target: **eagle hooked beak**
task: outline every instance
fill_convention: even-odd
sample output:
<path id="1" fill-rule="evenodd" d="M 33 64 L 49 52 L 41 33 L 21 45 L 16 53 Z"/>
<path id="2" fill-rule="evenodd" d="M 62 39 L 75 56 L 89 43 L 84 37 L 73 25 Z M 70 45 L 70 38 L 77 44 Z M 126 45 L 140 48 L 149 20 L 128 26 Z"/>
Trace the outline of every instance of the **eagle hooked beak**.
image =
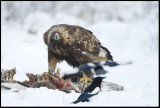
<path id="1" fill-rule="evenodd" d="M 55 33 L 54 37 L 53 38 L 53 39 L 58 40 L 60 39 L 60 37 L 58 33 Z"/>
<path id="2" fill-rule="evenodd" d="M 54 34 L 49 36 L 48 39 L 48 43 L 51 44 L 52 44 L 54 40 L 56 41 L 62 38 L 60 36 L 58 33 L 54 33 Z"/>

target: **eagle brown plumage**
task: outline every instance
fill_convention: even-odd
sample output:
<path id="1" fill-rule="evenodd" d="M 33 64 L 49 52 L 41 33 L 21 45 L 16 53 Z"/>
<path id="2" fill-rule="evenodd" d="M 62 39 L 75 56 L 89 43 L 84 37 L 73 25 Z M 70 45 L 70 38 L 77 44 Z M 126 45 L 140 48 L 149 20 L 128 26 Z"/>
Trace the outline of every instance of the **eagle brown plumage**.
<path id="1" fill-rule="evenodd" d="M 56 64 L 61 61 L 64 60 L 70 65 L 74 67 L 76 67 L 82 64 L 99 61 L 106 60 L 113 60 L 111 54 L 107 48 L 101 45 L 100 41 L 98 40 L 92 32 L 82 27 L 73 25 L 59 24 L 61 25 L 55 25 L 50 28 L 44 33 L 43 38 L 45 43 L 48 47 L 48 55 L 49 71 L 54 71 L 56 67 Z"/>

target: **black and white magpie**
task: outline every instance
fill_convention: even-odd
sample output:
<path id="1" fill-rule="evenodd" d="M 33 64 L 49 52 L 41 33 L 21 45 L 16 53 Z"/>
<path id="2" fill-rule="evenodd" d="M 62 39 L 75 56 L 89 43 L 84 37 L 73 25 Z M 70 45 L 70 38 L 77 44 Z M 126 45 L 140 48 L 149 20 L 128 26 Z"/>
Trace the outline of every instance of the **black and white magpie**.
<path id="1" fill-rule="evenodd" d="M 101 92 L 101 84 L 102 80 L 106 77 L 96 77 L 92 82 L 84 91 L 78 98 L 76 101 L 75 101 L 71 103 L 76 104 L 80 102 L 86 102 L 87 101 L 88 102 L 90 100 L 88 99 L 98 94 L 99 92 L 100 90 Z"/>

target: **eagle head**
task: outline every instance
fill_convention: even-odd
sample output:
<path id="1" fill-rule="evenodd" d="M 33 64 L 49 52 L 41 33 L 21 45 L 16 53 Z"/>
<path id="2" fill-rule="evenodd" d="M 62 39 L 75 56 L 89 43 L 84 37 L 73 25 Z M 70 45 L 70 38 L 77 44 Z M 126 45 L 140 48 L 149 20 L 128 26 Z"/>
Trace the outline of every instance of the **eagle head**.
<path id="1" fill-rule="evenodd" d="M 50 35 L 48 39 L 48 43 L 51 44 L 62 44 L 63 40 L 63 38 L 62 33 L 61 33 L 58 31 L 53 31 Z"/>

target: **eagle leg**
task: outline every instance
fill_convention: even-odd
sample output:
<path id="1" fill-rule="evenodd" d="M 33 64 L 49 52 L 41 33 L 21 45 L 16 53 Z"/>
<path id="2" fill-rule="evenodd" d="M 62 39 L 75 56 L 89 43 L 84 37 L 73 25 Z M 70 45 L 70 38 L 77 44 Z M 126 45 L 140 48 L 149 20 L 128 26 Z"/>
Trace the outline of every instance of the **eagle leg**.
<path id="1" fill-rule="evenodd" d="M 56 65 L 58 61 L 55 57 L 52 56 L 49 61 L 49 67 L 48 71 L 49 69 L 49 74 L 52 75 L 54 74 L 52 73 L 56 73 L 55 72 Z"/>

